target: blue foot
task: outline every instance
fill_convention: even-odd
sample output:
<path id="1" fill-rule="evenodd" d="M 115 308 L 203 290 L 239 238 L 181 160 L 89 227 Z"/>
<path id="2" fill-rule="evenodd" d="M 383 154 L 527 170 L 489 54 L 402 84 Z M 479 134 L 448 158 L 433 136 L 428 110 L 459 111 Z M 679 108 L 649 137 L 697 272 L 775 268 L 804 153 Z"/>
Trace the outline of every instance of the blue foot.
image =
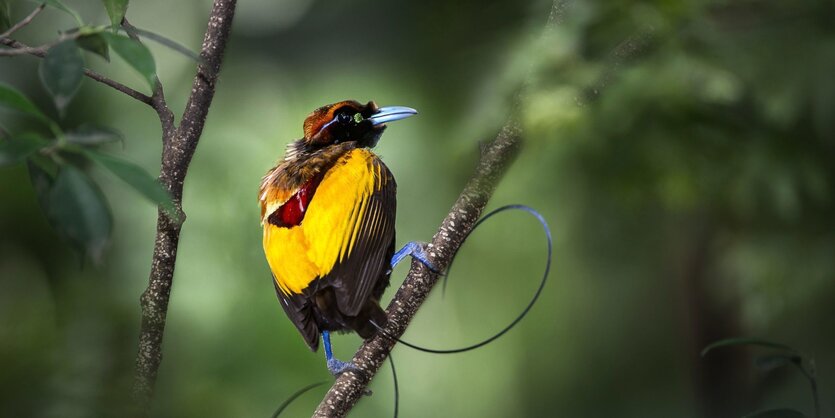
<path id="1" fill-rule="evenodd" d="M 429 261 L 425 249 L 426 243 L 415 241 L 410 241 L 394 254 L 391 261 L 390 268 L 392 271 L 396 265 L 403 260 L 406 256 L 410 256 L 423 264 L 434 273 L 439 273 L 439 270 L 435 268 L 433 264 Z"/>
<path id="2" fill-rule="evenodd" d="M 329 331 L 323 331 L 322 334 L 323 343 L 325 351 L 327 368 L 333 376 L 337 376 L 347 371 L 360 371 L 352 362 L 343 362 L 333 357 Z"/>
<path id="3" fill-rule="evenodd" d="M 336 377 L 345 372 L 350 371 L 360 371 L 352 362 L 344 362 L 334 358 L 332 358 L 327 360 L 327 367 L 329 371 L 332 375 Z"/>

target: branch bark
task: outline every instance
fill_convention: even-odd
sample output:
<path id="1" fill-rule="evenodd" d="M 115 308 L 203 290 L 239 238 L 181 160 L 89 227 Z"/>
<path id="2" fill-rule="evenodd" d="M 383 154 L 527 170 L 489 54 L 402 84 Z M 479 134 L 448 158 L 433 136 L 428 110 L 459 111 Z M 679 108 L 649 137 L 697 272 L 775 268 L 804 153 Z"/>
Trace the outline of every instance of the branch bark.
<path id="1" fill-rule="evenodd" d="M 141 295 L 142 318 L 136 364 L 136 376 L 134 384 L 134 398 L 138 415 L 147 416 L 162 358 L 162 343 L 181 227 L 185 217 L 182 208 L 183 185 L 187 171 L 201 135 L 214 94 L 216 84 L 236 7 L 236 0 L 214 0 L 200 54 L 202 59 L 194 79 L 191 92 L 179 126 L 174 129 L 173 116 L 164 101 L 161 87 L 157 88 L 150 99 L 158 113 L 163 127 L 163 148 L 160 181 L 172 195 L 179 216 L 175 220 L 160 209 L 158 214 L 157 231 L 148 288 Z"/>
<path id="2" fill-rule="evenodd" d="M 173 113 L 166 102 L 162 86 L 158 79 L 151 96 L 141 93 L 91 70 L 84 69 L 85 75 L 152 107 L 157 113 L 161 123 L 163 146 L 160 182 L 171 194 L 177 214 L 173 216 L 160 209 L 158 213 L 157 230 L 148 288 L 143 293 L 140 299 L 142 315 L 133 392 L 135 415 L 147 417 L 162 357 L 162 343 L 181 227 L 185 217 L 182 207 L 183 184 L 192 158 L 201 135 L 214 94 L 225 48 L 229 36 L 236 6 L 236 0 L 215 0 L 212 8 L 200 53 L 201 58 L 193 83 L 191 92 L 179 126 L 175 126 Z M 0 49 L 0 56 L 30 55 L 43 58 L 54 43 L 31 47 L 10 38 L 13 33 L 29 24 L 44 8 L 43 3 L 21 21 L 0 35 L 0 45 L 5 45 L 11 49 Z M 135 29 L 127 20 L 123 20 L 122 25 L 132 39 L 139 41 L 135 33 Z M 60 38 L 56 43 L 68 38 Z"/>
<path id="3" fill-rule="evenodd" d="M 428 260 L 441 271 L 446 269 L 468 233 L 479 218 L 500 179 L 518 151 L 520 144 L 521 129 L 515 117 L 512 117 L 495 138 L 484 150 L 475 172 L 446 217 L 428 247 Z M 365 341 L 353 358 L 353 362 L 363 373 L 347 372 L 338 377 L 313 414 L 317 418 L 345 416 L 362 396 L 371 380 L 397 343 L 378 332 L 374 337 Z M 440 276 L 433 273 L 419 262 L 413 261 L 408 276 L 387 308 L 388 323 L 385 328 L 385 333 L 400 338 Z"/>
<path id="4" fill-rule="evenodd" d="M 441 271 L 444 271 L 481 215 L 494 190 L 520 148 L 522 131 L 517 114 L 522 95 L 530 77 L 527 77 L 511 109 L 509 119 L 493 141 L 482 148 L 482 154 L 475 171 L 428 246 L 428 260 Z M 361 372 L 346 372 L 338 377 L 313 414 L 313 418 L 345 417 L 365 393 L 367 387 L 397 342 L 379 331 L 375 336 L 365 341 L 355 354 L 352 360 Z M 386 310 L 388 320 L 385 330 L 385 334 L 400 338 L 440 277 L 429 270 L 421 263 L 413 260 L 408 275 Z M 545 34 L 562 19 L 566 1 L 554 0 L 545 28 Z"/>

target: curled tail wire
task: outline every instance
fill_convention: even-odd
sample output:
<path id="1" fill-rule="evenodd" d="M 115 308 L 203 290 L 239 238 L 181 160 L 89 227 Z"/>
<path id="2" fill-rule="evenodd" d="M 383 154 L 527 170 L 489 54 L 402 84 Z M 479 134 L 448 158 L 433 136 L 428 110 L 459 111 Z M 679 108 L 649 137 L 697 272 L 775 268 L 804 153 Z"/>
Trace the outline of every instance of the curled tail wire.
<path id="1" fill-rule="evenodd" d="M 551 232 L 543 216 L 537 211 L 529 206 L 517 204 L 500 207 L 490 212 L 479 220 L 464 238 L 464 241 L 483 223 L 490 218 L 499 213 L 511 210 L 521 210 L 534 216 L 539 222 L 545 232 L 547 243 L 547 256 L 545 268 L 539 286 L 528 304 L 514 320 L 501 330 L 492 336 L 484 340 L 474 344 L 463 347 L 450 349 L 440 349 L 428 348 L 413 344 L 393 336 L 372 320 L 371 322 L 374 327 L 386 337 L 394 340 L 401 344 L 419 351 L 435 354 L 452 354 L 466 352 L 479 348 L 492 342 L 501 337 L 509 331 L 521 321 L 530 311 L 540 296 L 547 281 L 551 266 L 553 242 Z M 446 284 L 446 280 L 448 276 L 449 268 L 444 278 L 444 287 Z"/>
<path id="2" fill-rule="evenodd" d="M 298 390 L 285 400 L 277 409 L 272 416 L 272 418 L 277 418 L 292 402 L 303 394 L 310 390 L 314 388 L 322 385 L 327 382 L 323 381 L 321 382 L 313 383 Z"/>
<path id="3" fill-rule="evenodd" d="M 534 209 L 525 205 L 516 204 L 500 207 L 490 212 L 479 220 L 465 236 L 462 244 L 470 235 L 474 231 L 487 220 L 499 213 L 511 210 L 521 210 L 534 216 L 541 225 L 547 239 L 547 256 L 545 268 L 538 287 L 528 304 L 510 323 L 498 332 L 485 340 L 465 347 L 449 349 L 436 349 L 419 346 L 402 340 L 390 334 L 373 320 L 368 320 L 382 335 L 399 343 L 416 350 L 434 354 L 452 354 L 470 351 L 486 345 L 500 338 L 518 324 L 530 311 L 540 296 L 547 281 L 551 266 L 553 243 L 551 231 L 542 215 Z M 277 418 L 290 403 L 306 392 L 326 382 L 319 382 L 302 388 L 289 397 L 273 414 L 272 418 Z M 397 375 L 391 352 L 389 358 L 394 384 L 394 418 L 398 418 L 399 406 L 399 388 Z M 452 265 L 453 258 L 444 276 L 443 289 L 446 287 L 449 270 Z"/>

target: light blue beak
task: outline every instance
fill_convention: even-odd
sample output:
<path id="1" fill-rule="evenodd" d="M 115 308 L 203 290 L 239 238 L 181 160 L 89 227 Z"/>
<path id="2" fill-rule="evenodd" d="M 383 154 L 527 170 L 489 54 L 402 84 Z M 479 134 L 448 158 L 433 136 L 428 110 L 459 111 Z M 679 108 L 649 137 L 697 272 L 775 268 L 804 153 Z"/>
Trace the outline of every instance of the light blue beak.
<path id="1" fill-rule="evenodd" d="M 418 113 L 415 109 L 401 106 L 390 106 L 379 108 L 378 112 L 367 119 L 371 122 L 374 126 L 393 121 L 395 121 L 410 117 Z"/>

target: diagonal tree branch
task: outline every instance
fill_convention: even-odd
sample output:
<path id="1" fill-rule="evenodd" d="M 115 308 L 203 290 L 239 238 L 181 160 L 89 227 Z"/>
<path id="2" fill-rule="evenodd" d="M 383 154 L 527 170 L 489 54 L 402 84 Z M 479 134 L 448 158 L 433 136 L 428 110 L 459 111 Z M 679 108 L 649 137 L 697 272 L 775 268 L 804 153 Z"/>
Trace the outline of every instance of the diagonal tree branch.
<path id="1" fill-rule="evenodd" d="M 147 416 L 162 358 L 162 343 L 181 227 L 185 216 L 182 211 L 183 186 L 186 174 L 202 132 L 214 94 L 224 52 L 230 32 L 237 0 L 214 0 L 200 54 L 202 59 L 193 82 L 191 93 L 178 128 L 174 129 L 173 118 L 165 105 L 161 87 L 155 90 L 153 98 L 163 126 L 163 148 L 160 181 L 172 195 L 180 219 L 174 219 L 160 209 L 158 216 L 157 231 L 148 288 L 141 295 L 142 319 L 136 363 L 136 376 L 134 386 L 134 396 L 139 415 Z"/>
<path id="2" fill-rule="evenodd" d="M 439 228 L 428 247 L 429 261 L 441 271 L 446 268 L 481 214 L 500 179 L 519 149 L 521 129 L 515 118 L 511 118 L 498 135 L 484 150 L 475 172 Z M 397 342 L 378 333 L 374 337 L 365 341 L 353 358 L 353 362 L 363 373 L 347 372 L 339 376 L 314 413 L 313 417 L 344 417 L 363 395 L 368 385 Z M 417 261 L 413 261 L 409 274 L 387 308 L 388 322 L 384 333 L 400 338 L 439 277 Z"/>
<path id="3" fill-rule="evenodd" d="M 519 150 L 522 132 L 517 115 L 521 96 L 528 81 L 526 79 L 519 95 L 512 106 L 509 119 L 493 141 L 482 148 L 482 155 L 474 173 L 444 220 L 428 247 L 429 261 L 441 271 L 445 270 L 480 216 L 495 188 Z M 337 378 L 313 414 L 314 418 L 345 417 L 364 394 L 368 385 L 395 345 L 395 341 L 378 332 L 375 336 L 365 341 L 351 360 L 363 373 L 345 372 Z M 385 334 L 400 338 L 440 277 L 432 272 L 419 262 L 413 261 L 408 275 L 386 310 L 388 320 L 385 330 Z M 566 6 L 565 1 L 554 0 L 545 29 L 546 33 L 562 18 Z"/>

